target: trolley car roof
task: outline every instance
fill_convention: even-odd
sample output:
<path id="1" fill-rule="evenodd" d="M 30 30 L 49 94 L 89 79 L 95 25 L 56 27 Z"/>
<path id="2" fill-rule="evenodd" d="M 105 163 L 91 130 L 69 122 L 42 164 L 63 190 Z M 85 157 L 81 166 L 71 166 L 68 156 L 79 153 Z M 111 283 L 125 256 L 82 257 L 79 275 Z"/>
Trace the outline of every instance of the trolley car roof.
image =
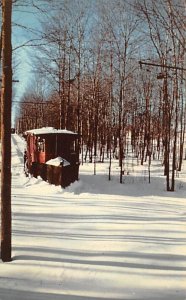
<path id="1" fill-rule="evenodd" d="M 73 135 L 77 135 L 77 133 L 64 129 L 56 129 L 52 127 L 41 127 L 43 128 L 29 130 L 24 133 L 26 134 L 37 135 L 41 135 L 56 134 Z"/>

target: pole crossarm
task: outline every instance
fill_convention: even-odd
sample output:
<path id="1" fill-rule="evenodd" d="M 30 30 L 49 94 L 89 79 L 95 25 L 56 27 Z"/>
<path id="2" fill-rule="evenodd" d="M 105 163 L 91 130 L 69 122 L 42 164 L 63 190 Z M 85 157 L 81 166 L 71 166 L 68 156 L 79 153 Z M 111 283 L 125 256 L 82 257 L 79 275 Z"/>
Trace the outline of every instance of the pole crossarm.
<path id="1" fill-rule="evenodd" d="M 16 83 L 20 81 L 18 80 L 12 80 L 12 82 L 16 82 Z M 0 78 L 0 82 L 2 82 L 2 78 Z"/>
<path id="2" fill-rule="evenodd" d="M 140 66 L 142 65 L 146 65 L 160 67 L 164 68 L 177 70 L 186 71 L 186 68 L 175 66 L 168 65 L 162 64 L 158 64 L 150 62 L 147 62 L 139 61 Z"/>

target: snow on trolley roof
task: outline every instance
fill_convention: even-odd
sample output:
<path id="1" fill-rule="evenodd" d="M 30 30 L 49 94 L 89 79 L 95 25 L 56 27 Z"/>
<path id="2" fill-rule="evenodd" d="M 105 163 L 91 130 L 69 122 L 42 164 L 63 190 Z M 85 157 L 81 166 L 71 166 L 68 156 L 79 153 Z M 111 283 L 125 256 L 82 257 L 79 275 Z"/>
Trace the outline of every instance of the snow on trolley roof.
<path id="1" fill-rule="evenodd" d="M 64 129 L 56 129 L 53 127 L 43 127 L 41 128 L 29 130 L 24 133 L 29 134 L 38 135 L 45 134 L 66 134 L 77 135 L 77 133 Z"/>

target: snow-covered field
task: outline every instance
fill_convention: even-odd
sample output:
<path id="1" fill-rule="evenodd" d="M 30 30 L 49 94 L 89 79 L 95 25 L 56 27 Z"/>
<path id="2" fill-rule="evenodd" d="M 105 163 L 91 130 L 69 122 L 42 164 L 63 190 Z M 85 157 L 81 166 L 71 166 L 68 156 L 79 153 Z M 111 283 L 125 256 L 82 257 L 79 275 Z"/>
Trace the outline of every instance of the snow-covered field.
<path id="1" fill-rule="evenodd" d="M 186 300 L 186 161 L 184 161 L 184 171 L 176 180 L 176 192 L 165 192 L 165 181 L 161 165 L 152 168 L 153 172 L 150 185 L 148 181 L 146 167 L 134 167 L 134 176 L 126 176 L 123 184 L 119 183 L 117 162 L 113 163 L 112 181 L 108 181 L 108 167 L 107 163 L 97 165 L 97 175 L 93 175 L 93 165 L 87 163 L 80 167 L 80 180 L 65 189 L 51 185 L 39 179 L 25 177 L 23 173 L 23 156 L 24 144 L 22 139 L 16 135 L 12 135 L 12 198 L 13 220 L 13 261 L 9 263 L 0 263 L 0 300 L 31 300 L 35 299 L 50 300 L 93 300 L 107 299 L 164 300 Z"/>

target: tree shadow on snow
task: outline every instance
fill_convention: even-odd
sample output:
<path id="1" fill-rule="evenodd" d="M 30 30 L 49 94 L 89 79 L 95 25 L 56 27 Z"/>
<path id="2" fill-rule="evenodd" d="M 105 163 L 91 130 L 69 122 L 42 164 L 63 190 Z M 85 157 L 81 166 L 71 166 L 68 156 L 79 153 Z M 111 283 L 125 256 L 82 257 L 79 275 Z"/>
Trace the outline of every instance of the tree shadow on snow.
<path id="1" fill-rule="evenodd" d="M 44 292 L 32 291 L 27 291 L 15 289 L 5 288 L 0 288 L 0 299 L 5 300 L 102 300 L 106 298 L 94 297 L 93 297 L 78 295 L 73 295 L 61 294 Z M 115 300 L 115 298 L 107 298 L 107 300 Z"/>
<path id="2" fill-rule="evenodd" d="M 151 270 L 177 271 L 186 272 L 186 268 L 182 263 L 186 260 L 186 256 L 181 254 L 180 255 L 176 254 L 160 253 L 147 253 L 127 251 L 110 251 L 108 250 L 104 251 L 76 250 L 60 249 L 44 247 L 22 247 L 18 246 L 14 247 L 14 251 L 20 253 L 24 252 L 24 254 L 15 255 L 13 258 L 13 261 L 19 261 L 20 265 L 21 263 L 25 264 L 25 261 L 34 261 L 42 261 L 46 262 L 45 267 L 47 262 L 68 263 L 74 265 L 81 266 L 85 265 L 90 266 L 101 267 L 99 266 L 107 267 L 111 267 L 124 268 L 122 269 L 128 268 L 137 270 L 138 269 L 148 270 L 148 272 Z M 182 274 L 177 275 L 182 277 Z"/>

